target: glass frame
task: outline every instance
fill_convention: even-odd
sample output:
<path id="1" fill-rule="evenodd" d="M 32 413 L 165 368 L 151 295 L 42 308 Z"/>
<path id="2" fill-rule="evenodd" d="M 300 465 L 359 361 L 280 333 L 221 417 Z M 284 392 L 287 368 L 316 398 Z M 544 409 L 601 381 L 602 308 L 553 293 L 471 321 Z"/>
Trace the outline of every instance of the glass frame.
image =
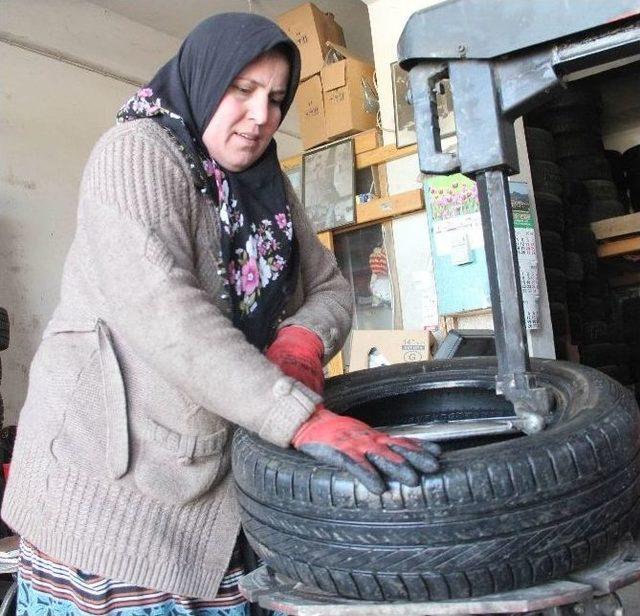
<path id="1" fill-rule="evenodd" d="M 396 147 L 399 148 L 415 144 L 417 140 L 413 110 L 407 99 L 409 88 L 409 76 L 408 72 L 402 69 L 397 61 L 391 64 L 391 71 L 393 98 L 395 134 Z"/>
<path id="2" fill-rule="evenodd" d="M 355 208 L 355 168 L 353 139 L 345 139 L 304 153 L 302 160 L 302 173 L 303 203 L 308 216 L 316 233 L 350 225 L 356 223 Z"/>

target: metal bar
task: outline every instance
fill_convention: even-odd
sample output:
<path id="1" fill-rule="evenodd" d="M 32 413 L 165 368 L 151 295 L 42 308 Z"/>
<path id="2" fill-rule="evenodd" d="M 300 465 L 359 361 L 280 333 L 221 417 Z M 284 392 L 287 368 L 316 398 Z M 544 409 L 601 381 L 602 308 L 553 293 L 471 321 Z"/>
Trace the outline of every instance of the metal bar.
<path id="1" fill-rule="evenodd" d="M 239 585 L 240 592 L 250 601 L 256 602 L 263 608 L 281 611 L 292 616 L 384 616 L 459 616 L 495 614 L 527 614 L 533 616 L 556 606 L 568 605 L 588 600 L 592 595 L 593 589 L 589 585 L 567 580 L 556 581 L 530 588 L 482 597 L 444 601 L 402 602 L 361 601 L 342 598 L 303 585 L 278 574 L 273 574 L 264 566 L 241 578 Z"/>
<path id="2" fill-rule="evenodd" d="M 394 436 L 408 437 L 439 442 L 456 439 L 495 435 L 514 434 L 523 431 L 524 421 L 516 417 L 494 418 L 440 422 L 425 424 L 414 424 L 398 426 L 383 426 L 378 429 Z"/>
<path id="3" fill-rule="evenodd" d="M 559 45 L 555 48 L 553 65 L 555 70 L 562 74 L 566 74 L 587 68 L 591 68 L 604 63 L 635 55 L 640 53 L 640 19 L 614 30 L 609 29 L 596 35 Z"/>
<path id="4" fill-rule="evenodd" d="M 519 275 L 517 268 L 517 257 L 507 176 L 504 171 L 489 170 L 476 175 L 478 190 L 493 313 L 496 349 L 498 364 L 497 391 L 502 394 L 510 384 L 518 385 L 524 382 L 525 376 L 529 369 L 529 363 Z"/>

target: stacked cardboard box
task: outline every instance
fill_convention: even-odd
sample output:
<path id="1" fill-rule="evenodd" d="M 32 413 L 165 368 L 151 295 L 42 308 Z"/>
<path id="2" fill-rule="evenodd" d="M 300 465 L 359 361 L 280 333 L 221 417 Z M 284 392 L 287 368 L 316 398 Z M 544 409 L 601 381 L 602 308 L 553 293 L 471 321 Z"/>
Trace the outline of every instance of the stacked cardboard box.
<path id="1" fill-rule="evenodd" d="M 301 138 L 305 150 L 328 141 L 375 127 L 377 109 L 371 102 L 373 91 L 373 66 L 357 57 L 346 49 L 342 28 L 336 23 L 332 14 L 322 12 L 313 3 L 305 3 L 278 17 L 279 26 L 292 38 L 299 48 L 302 60 L 301 81 L 296 98 L 296 106 L 299 114 Z"/>

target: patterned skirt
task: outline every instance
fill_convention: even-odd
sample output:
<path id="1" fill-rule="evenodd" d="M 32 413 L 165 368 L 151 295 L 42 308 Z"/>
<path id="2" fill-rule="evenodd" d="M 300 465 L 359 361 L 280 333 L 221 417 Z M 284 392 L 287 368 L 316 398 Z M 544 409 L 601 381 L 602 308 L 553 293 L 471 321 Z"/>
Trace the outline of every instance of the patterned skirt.
<path id="1" fill-rule="evenodd" d="M 55 561 L 22 539 L 20 546 L 20 557 L 18 575 L 17 616 L 72 616 L 87 615 L 136 616 L 249 616 L 249 604 L 238 591 L 238 580 L 245 573 L 240 548 L 236 545 L 230 564 L 222 580 L 217 597 L 209 601 L 200 600 L 147 589 L 89 574 Z"/>

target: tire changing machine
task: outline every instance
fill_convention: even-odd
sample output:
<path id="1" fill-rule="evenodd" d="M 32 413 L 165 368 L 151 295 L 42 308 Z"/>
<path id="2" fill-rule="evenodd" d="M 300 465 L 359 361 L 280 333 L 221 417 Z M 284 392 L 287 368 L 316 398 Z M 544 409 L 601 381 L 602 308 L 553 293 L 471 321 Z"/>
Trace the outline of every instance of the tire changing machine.
<path id="1" fill-rule="evenodd" d="M 397 44 L 401 67 L 409 71 L 410 97 L 414 109 L 420 167 L 425 174 L 447 174 L 462 172 L 477 181 L 493 313 L 498 372 L 495 390 L 513 404 L 520 430 L 529 434 L 543 430 L 552 405 L 549 392 L 538 384 L 530 370 L 507 176 L 518 172 L 514 121 L 561 89 L 570 76 L 587 69 L 604 69 L 640 59 L 640 0 L 472 0 L 451 0 L 412 14 Z M 462 616 L 478 614 L 526 614 L 532 616 L 622 616 L 624 611 L 615 591 L 640 579 L 640 545 L 631 538 L 603 563 L 547 584 L 479 598 L 429 602 L 367 602 L 339 598 L 281 577 L 263 566 L 241 579 L 242 594 L 262 607 L 300 616 Z M 445 79 L 450 79 L 458 146 L 456 154 L 442 152 L 436 104 L 437 87 Z"/>

